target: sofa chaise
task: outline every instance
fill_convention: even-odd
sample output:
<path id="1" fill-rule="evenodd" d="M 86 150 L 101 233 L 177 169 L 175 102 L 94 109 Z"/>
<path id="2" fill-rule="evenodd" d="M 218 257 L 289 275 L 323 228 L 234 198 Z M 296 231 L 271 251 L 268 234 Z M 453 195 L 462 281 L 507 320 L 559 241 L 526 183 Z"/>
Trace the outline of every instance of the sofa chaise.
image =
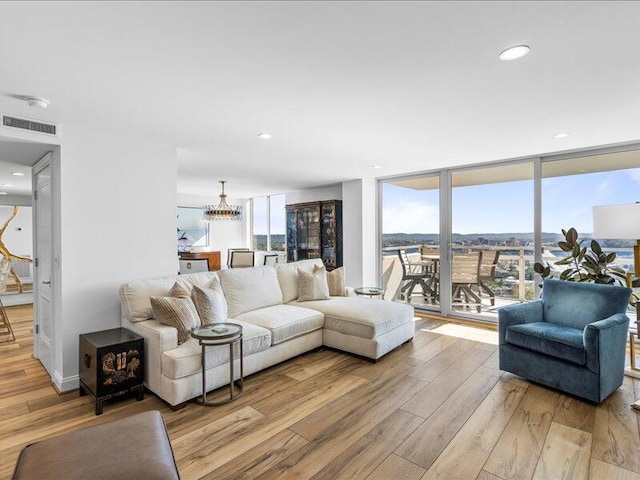
<path id="1" fill-rule="evenodd" d="M 414 338 L 414 310 L 410 305 L 376 299 L 356 297 L 348 286 L 344 296 L 333 296 L 326 300 L 298 301 L 298 269 L 310 273 L 322 265 L 321 260 L 315 259 L 277 265 L 170 276 L 126 283 L 120 287 L 121 313 L 121 325 L 145 338 L 145 386 L 172 406 L 181 406 L 187 401 L 201 395 L 201 347 L 196 339 L 190 338 L 179 346 L 177 329 L 153 319 L 151 296 L 167 296 L 176 282 L 187 289 L 206 286 L 217 276 L 224 292 L 230 321 L 243 326 L 244 372 L 249 375 L 318 347 L 325 346 L 358 355 L 375 361 L 393 349 Z M 207 387 L 213 389 L 228 384 L 229 352 L 227 348 L 213 348 L 207 350 L 206 367 Z"/>

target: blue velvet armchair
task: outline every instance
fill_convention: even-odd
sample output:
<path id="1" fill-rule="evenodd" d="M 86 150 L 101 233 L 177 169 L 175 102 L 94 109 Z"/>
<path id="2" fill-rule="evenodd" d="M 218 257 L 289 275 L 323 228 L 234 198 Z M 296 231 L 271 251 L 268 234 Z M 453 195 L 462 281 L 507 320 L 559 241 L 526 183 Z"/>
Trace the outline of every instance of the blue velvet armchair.
<path id="1" fill-rule="evenodd" d="M 632 289 L 619 286 L 561 281 L 548 279 L 544 282 L 541 300 L 504 307 L 499 310 L 499 359 L 500 369 L 599 404 L 622 384 L 624 374 L 626 342 L 628 335 L 629 319 L 625 314 Z"/>

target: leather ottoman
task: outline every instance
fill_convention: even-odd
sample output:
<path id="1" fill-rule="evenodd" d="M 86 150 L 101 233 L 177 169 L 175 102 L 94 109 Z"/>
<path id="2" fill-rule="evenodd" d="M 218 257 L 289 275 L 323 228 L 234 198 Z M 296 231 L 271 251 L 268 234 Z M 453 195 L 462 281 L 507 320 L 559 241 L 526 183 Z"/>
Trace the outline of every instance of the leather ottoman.
<path id="1" fill-rule="evenodd" d="M 178 480 L 179 476 L 171 447 L 162 416 L 159 411 L 149 411 L 114 421 L 68 433 L 26 446 L 21 452 L 12 478 L 16 480 L 31 479 L 58 479 L 73 480 L 77 479 L 104 480 L 119 479 Z"/>

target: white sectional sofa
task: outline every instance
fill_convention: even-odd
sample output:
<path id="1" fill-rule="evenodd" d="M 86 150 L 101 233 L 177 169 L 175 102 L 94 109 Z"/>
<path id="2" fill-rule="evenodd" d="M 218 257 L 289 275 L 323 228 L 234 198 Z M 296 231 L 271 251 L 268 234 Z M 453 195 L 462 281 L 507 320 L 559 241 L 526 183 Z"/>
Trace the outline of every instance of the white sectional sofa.
<path id="1" fill-rule="evenodd" d="M 177 406 L 201 394 L 201 347 L 196 339 L 190 338 L 179 346 L 175 327 L 162 324 L 153 318 L 150 300 L 151 296 L 168 296 L 175 282 L 190 289 L 193 285 L 206 286 L 216 274 L 221 282 L 228 307 L 229 321 L 243 326 L 244 372 L 248 375 L 323 345 L 376 360 L 399 345 L 412 339 L 414 334 L 413 306 L 383 300 L 355 297 L 349 288 L 349 296 L 304 302 L 297 302 L 298 269 L 311 273 L 316 265 L 322 265 L 321 260 L 307 260 L 280 265 L 197 273 L 151 279 L 126 283 L 120 288 L 121 310 L 121 325 L 145 338 L 146 386 L 170 405 Z M 207 386 L 212 389 L 228 384 L 229 360 L 228 348 L 207 348 Z"/>

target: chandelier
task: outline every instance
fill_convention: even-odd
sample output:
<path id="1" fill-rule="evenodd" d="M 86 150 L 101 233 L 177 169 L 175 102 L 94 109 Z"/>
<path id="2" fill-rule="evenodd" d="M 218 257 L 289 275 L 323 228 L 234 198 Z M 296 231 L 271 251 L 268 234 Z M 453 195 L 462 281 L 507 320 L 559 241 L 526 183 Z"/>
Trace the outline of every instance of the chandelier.
<path id="1" fill-rule="evenodd" d="M 214 221 L 223 220 L 238 221 L 242 219 L 242 207 L 237 205 L 228 205 L 226 201 L 226 196 L 224 192 L 224 186 L 227 181 L 220 181 L 222 189 L 220 196 L 220 201 L 217 206 L 211 205 L 206 205 L 204 208 L 204 220 L 209 222 Z"/>

